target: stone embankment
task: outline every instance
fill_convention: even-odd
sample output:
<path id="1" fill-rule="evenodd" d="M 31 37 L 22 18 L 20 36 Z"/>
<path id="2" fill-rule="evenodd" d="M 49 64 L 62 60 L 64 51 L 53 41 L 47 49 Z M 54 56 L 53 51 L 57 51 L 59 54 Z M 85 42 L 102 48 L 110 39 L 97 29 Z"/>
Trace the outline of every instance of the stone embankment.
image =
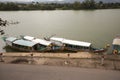
<path id="1" fill-rule="evenodd" d="M 70 53 L 34 53 L 36 52 L 32 53 L 18 53 L 12 52 L 14 53 L 3 53 L 2 57 L 1 57 L 4 61 L 4 63 L 17 63 L 34 64 L 47 65 L 62 66 L 69 66 L 76 67 L 91 68 L 107 69 L 117 70 L 120 70 L 120 55 L 104 55 L 104 57 L 101 57 L 102 55 L 95 54 L 87 52 Z"/>

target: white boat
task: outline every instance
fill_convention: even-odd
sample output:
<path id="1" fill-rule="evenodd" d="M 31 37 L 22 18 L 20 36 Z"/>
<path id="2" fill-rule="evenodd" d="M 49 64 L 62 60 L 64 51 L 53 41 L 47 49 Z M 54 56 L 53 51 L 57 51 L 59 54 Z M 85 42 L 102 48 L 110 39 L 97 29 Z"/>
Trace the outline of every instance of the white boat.
<path id="1" fill-rule="evenodd" d="M 92 44 L 88 42 L 79 41 L 66 39 L 65 38 L 51 37 L 50 40 L 51 42 L 58 46 L 61 46 L 62 49 L 74 51 L 82 51 L 80 50 L 89 51 L 91 48 Z"/>
<path id="2" fill-rule="evenodd" d="M 6 37 L 5 41 L 7 46 L 12 47 L 10 48 L 16 49 L 22 51 L 34 51 L 38 52 L 43 51 L 47 51 L 51 50 L 51 46 L 52 42 L 40 39 L 28 36 L 24 36 L 23 38 L 7 37 Z"/>
<path id="3" fill-rule="evenodd" d="M 74 52 L 81 51 L 91 51 L 97 53 L 105 52 L 107 50 L 105 49 L 97 49 L 92 47 L 92 43 L 80 41 L 72 40 L 63 38 L 53 37 L 49 38 L 49 41 L 33 37 L 29 36 L 21 36 L 21 38 L 10 37 L 4 38 L 5 41 L 7 46 L 12 47 L 10 48 L 16 49 L 22 51 L 33 51 L 37 52 L 46 51 L 76 51 Z"/>

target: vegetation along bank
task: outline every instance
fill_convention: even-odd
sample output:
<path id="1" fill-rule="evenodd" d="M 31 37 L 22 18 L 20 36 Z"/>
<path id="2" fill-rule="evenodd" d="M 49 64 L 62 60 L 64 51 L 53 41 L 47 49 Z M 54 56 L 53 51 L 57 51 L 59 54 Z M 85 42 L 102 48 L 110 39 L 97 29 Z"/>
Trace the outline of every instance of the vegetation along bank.
<path id="1" fill-rule="evenodd" d="M 42 3 L 38 2 L 26 3 L 21 3 L 7 2 L 0 2 L 0 9 L 1 11 L 16 10 L 81 10 L 85 9 L 83 10 L 90 9 L 116 9 L 120 8 L 120 4 L 119 2 L 117 3 L 105 3 L 101 1 L 97 2 L 93 0 L 86 0 L 82 2 L 67 3 Z"/>

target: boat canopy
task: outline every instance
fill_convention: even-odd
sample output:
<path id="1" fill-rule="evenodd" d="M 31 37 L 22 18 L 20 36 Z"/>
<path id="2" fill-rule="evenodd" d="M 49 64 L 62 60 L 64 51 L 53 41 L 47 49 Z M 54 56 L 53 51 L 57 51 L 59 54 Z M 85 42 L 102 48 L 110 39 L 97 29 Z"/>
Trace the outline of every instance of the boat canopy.
<path id="1" fill-rule="evenodd" d="M 29 36 L 24 36 L 23 38 L 27 40 L 34 40 L 36 38 Z"/>
<path id="2" fill-rule="evenodd" d="M 66 39 L 62 38 L 61 38 L 54 37 L 50 38 L 50 40 L 59 41 L 65 44 L 68 44 L 78 46 L 90 47 L 91 45 L 91 43 L 87 42 L 79 41 Z"/>
<path id="3" fill-rule="evenodd" d="M 120 45 L 120 38 L 116 38 L 114 39 L 112 44 L 115 45 Z"/>
<path id="4" fill-rule="evenodd" d="M 64 38 L 52 37 L 51 36 L 50 40 L 57 41 L 61 42 L 65 40 Z"/>
<path id="5" fill-rule="evenodd" d="M 41 39 L 36 38 L 29 36 L 24 36 L 24 39 L 29 40 L 33 42 L 41 44 L 47 46 L 49 46 L 52 42 Z"/>
<path id="6" fill-rule="evenodd" d="M 24 40 L 20 39 L 22 40 L 17 40 L 13 42 L 13 43 L 18 45 L 31 47 L 37 44 L 34 42 Z"/>
<path id="7" fill-rule="evenodd" d="M 80 46 L 89 47 L 91 46 L 91 43 L 79 41 L 71 40 L 64 40 L 63 43 L 68 44 Z"/>
<path id="8" fill-rule="evenodd" d="M 35 42 L 46 46 L 49 46 L 52 42 L 40 39 L 35 39 L 31 41 Z"/>
<path id="9" fill-rule="evenodd" d="M 16 40 L 18 38 L 13 37 L 9 37 L 5 39 L 7 40 L 6 41 L 12 42 Z"/>

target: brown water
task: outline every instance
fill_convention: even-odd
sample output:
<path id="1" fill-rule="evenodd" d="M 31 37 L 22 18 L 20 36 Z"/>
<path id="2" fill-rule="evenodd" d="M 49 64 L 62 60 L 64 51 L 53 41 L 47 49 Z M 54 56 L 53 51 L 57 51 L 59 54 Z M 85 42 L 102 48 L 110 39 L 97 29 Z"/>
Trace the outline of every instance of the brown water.
<path id="1" fill-rule="evenodd" d="M 84 41 L 91 42 L 94 46 L 99 47 L 104 47 L 107 43 L 111 44 L 114 37 L 118 34 L 120 34 L 120 9 L 108 9 L 104 10 L 80 10 L 76 11 L 72 10 L 62 10 L 44 11 L 0 11 L 0 17 L 4 19 L 6 19 L 10 21 L 17 21 L 21 22 L 17 25 L 11 25 L 6 28 L 5 29 L 7 35 L 12 36 L 18 37 L 20 35 L 28 35 L 36 37 L 41 38 L 48 36 L 54 35 L 55 34 L 56 36 L 70 39 Z M 5 44 L 1 39 L 0 42 L 0 50 L 3 51 L 4 51 L 2 48 Z"/>

